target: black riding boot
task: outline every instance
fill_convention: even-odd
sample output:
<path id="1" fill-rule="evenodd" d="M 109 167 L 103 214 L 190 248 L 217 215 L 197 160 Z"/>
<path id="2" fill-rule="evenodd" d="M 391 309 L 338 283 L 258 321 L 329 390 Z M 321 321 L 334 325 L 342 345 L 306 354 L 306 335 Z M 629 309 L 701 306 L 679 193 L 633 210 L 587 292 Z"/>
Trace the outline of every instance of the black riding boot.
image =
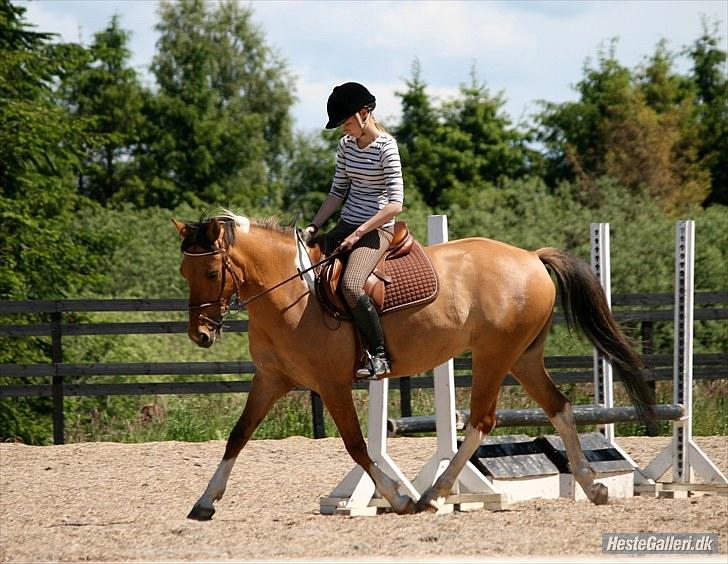
<path id="1" fill-rule="evenodd" d="M 390 363 L 384 347 L 384 337 L 378 313 L 375 308 L 369 296 L 365 294 L 359 297 L 356 304 L 351 310 L 354 321 L 368 344 L 369 360 L 368 365 L 358 370 L 355 376 L 359 379 L 379 380 L 382 375 L 390 372 Z"/>

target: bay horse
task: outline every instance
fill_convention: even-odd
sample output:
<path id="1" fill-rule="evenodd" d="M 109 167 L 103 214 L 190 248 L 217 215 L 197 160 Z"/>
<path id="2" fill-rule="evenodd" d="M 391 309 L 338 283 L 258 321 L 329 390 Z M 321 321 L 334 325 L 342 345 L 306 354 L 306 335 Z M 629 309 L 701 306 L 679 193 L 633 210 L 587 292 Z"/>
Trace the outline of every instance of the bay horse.
<path id="1" fill-rule="evenodd" d="M 472 381 L 469 421 L 462 444 L 446 469 L 418 501 L 398 492 L 398 484 L 370 460 L 351 394 L 357 351 L 354 326 L 346 321 L 332 331 L 330 319 L 302 277 L 296 277 L 296 243 L 293 230 L 228 213 L 192 224 L 173 220 L 180 236 L 183 255 L 180 271 L 189 285 L 189 338 L 201 347 L 210 347 L 221 335 L 222 321 L 233 295 L 247 304 L 249 319 L 249 350 L 256 369 L 243 413 L 229 435 L 223 457 L 204 492 L 188 515 L 190 519 L 210 520 L 215 511 L 214 502 L 222 498 L 234 462 L 260 422 L 279 398 L 298 385 L 318 392 L 341 434 L 348 453 L 371 477 L 379 491 L 399 514 L 438 510 L 438 500 L 447 497 L 464 465 L 496 423 L 496 407 L 501 383 L 509 371 L 544 410 L 563 441 L 573 475 L 594 504 L 608 503 L 608 487 L 597 482 L 582 450 L 569 401 L 554 384 L 544 366 L 544 352 L 558 289 L 569 326 L 579 327 L 591 343 L 612 362 L 636 406 L 648 422 L 653 402 L 641 372 L 644 365 L 614 321 L 600 283 L 587 264 L 556 248 L 542 248 L 532 252 L 486 238 L 466 238 L 424 248 L 439 276 L 439 294 L 431 303 L 395 311 L 382 317 L 393 377 L 423 373 L 464 352 L 472 352 Z M 293 280 L 268 293 L 262 293 L 291 276 Z M 555 285 L 547 268 L 555 275 Z"/>

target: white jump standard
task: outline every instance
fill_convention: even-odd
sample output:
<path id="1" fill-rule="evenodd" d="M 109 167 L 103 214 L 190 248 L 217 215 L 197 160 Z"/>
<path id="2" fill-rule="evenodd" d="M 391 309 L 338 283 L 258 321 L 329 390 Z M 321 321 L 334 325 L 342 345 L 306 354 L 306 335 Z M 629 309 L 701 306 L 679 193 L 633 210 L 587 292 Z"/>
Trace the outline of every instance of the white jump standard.
<path id="1" fill-rule="evenodd" d="M 644 470 L 644 474 L 655 482 L 664 475 L 672 467 L 672 484 L 658 484 L 654 490 L 648 487 L 640 489 L 645 493 L 658 493 L 662 490 L 673 490 L 685 492 L 692 490 L 709 489 L 695 483 L 695 475 L 700 476 L 709 484 L 718 486 L 725 495 L 728 479 L 696 444 L 692 437 L 693 371 L 694 280 L 695 234 L 695 221 L 678 221 L 676 228 L 675 283 L 675 318 L 673 384 L 674 402 L 684 405 L 686 410 L 686 417 L 673 425 L 673 439 Z M 677 484 L 685 487 L 674 488 Z"/>

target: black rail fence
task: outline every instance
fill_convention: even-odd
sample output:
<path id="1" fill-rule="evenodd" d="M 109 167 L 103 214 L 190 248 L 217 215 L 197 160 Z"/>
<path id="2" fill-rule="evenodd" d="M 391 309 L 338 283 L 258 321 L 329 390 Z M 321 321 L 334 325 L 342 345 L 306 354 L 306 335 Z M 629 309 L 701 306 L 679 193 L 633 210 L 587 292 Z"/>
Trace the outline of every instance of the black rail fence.
<path id="1" fill-rule="evenodd" d="M 250 391 L 250 378 L 255 372 L 254 363 L 247 361 L 194 362 L 69 363 L 64 361 L 63 338 L 87 335 L 138 335 L 187 333 L 186 321 L 97 322 L 79 322 L 76 314 L 86 312 L 178 312 L 187 310 L 187 299 L 112 299 L 94 300 L 0 301 L 0 338 L 50 337 L 52 362 L 41 364 L 0 364 L 0 400 L 18 397 L 53 397 L 54 443 L 64 443 L 64 398 L 78 396 L 147 395 L 176 394 L 245 393 Z M 614 294 L 611 301 L 618 322 L 639 326 L 643 354 L 650 369 L 645 375 L 650 382 L 672 379 L 673 354 L 654 354 L 653 332 L 655 323 L 674 321 L 673 294 Z M 593 383 L 593 357 L 589 355 L 546 357 L 546 366 L 557 384 Z M 728 292 L 697 292 L 695 296 L 695 321 L 728 320 Z M 695 354 L 693 360 L 695 380 L 728 379 L 728 354 L 724 351 Z M 433 388 L 433 375 L 429 374 L 393 379 L 389 387 L 400 392 L 401 417 L 411 417 L 411 390 Z M 95 383 L 96 377 L 141 376 L 181 376 L 224 375 L 243 376 L 238 380 L 217 380 Z M 325 437 L 324 409 L 320 396 L 310 391 L 314 438 Z M 466 373 L 471 367 L 470 357 L 454 359 L 456 387 L 471 387 L 471 376 Z M 46 321 L 27 324 L 7 322 L 14 317 L 30 313 Z M 245 332 L 248 328 L 247 320 L 226 321 L 227 332 Z M 505 386 L 518 385 L 510 374 L 504 381 Z M 73 384 L 68 380 L 82 377 L 93 381 Z M 366 389 L 367 383 L 356 383 L 353 389 Z M 46 383 L 27 383 L 31 379 L 44 378 Z M 564 322 L 557 309 L 554 322 Z"/>

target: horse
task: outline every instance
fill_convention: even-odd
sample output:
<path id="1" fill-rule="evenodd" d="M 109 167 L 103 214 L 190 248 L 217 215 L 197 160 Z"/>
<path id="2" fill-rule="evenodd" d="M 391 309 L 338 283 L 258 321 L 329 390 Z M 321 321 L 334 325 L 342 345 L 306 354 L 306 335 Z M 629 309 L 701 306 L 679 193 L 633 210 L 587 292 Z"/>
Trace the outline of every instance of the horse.
<path id="1" fill-rule="evenodd" d="M 296 268 L 297 246 L 293 229 L 229 212 L 193 223 L 173 221 L 181 239 L 182 260 L 180 270 L 189 287 L 189 338 L 200 347 L 210 347 L 220 336 L 233 295 L 248 308 L 249 351 L 256 368 L 244 410 L 229 436 L 222 459 L 203 493 L 187 516 L 195 520 L 210 520 L 215 512 L 214 503 L 222 498 L 235 460 L 273 404 L 296 385 L 317 391 L 339 430 L 349 456 L 370 475 L 378 490 L 397 514 L 438 511 L 439 501 L 448 496 L 462 468 L 496 423 L 496 406 L 502 381 L 509 372 L 544 410 L 563 441 L 572 472 L 592 503 L 608 503 L 608 487 L 597 482 L 581 447 L 570 403 L 554 384 L 544 366 L 544 352 L 558 291 L 569 328 L 578 328 L 612 364 L 646 423 L 651 420 L 653 399 L 643 377 L 644 364 L 614 320 L 601 285 L 587 264 L 563 251 L 548 246 L 531 252 L 496 240 L 471 237 L 424 248 L 439 276 L 439 291 L 434 301 L 381 316 L 393 378 L 425 372 L 468 350 L 472 355 L 472 380 L 469 421 L 460 447 L 439 479 L 416 500 L 398 491 L 398 484 L 371 460 L 357 417 L 352 395 L 353 376 L 359 361 L 354 325 L 343 321 L 337 329 Z M 322 257 L 316 247 L 310 251 L 313 262 Z"/>

